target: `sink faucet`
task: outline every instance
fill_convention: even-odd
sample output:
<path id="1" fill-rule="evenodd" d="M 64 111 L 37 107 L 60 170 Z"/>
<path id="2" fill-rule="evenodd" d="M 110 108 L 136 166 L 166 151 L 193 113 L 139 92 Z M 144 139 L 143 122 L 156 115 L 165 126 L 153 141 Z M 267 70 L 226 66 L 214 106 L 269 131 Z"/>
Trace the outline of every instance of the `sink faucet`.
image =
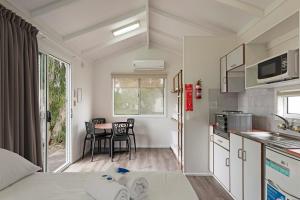
<path id="1" fill-rule="evenodd" d="M 288 120 L 281 116 L 274 113 L 272 113 L 273 115 L 279 118 L 284 121 L 284 125 L 283 129 L 290 129 L 290 124 Z"/>

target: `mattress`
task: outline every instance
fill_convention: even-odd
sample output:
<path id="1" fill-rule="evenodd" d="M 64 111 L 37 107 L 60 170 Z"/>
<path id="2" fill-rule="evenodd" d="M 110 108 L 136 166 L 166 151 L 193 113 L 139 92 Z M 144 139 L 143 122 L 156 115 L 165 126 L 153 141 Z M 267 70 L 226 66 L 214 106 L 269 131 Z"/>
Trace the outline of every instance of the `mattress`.
<path id="1" fill-rule="evenodd" d="M 0 199 L 3 200 L 93 200 L 84 190 L 84 184 L 89 176 L 101 176 L 101 173 L 63 173 L 59 174 L 43 173 L 36 173 L 25 178 L 1 191 L 0 192 Z M 138 176 L 144 176 L 149 182 L 150 187 L 149 194 L 149 200 L 198 200 L 198 198 L 189 182 L 185 176 L 179 172 L 131 172 Z"/>

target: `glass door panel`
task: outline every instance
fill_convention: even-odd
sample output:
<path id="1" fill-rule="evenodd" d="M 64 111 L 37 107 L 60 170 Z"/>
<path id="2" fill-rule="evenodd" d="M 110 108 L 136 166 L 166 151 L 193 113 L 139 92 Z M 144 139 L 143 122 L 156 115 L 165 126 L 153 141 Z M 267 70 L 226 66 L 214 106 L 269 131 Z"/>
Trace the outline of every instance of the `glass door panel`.
<path id="1" fill-rule="evenodd" d="M 55 172 L 60 170 L 70 162 L 70 121 L 70 88 L 70 65 L 50 55 L 40 54 L 40 100 L 41 118 L 44 153 L 44 161 L 45 171 L 51 172 Z"/>

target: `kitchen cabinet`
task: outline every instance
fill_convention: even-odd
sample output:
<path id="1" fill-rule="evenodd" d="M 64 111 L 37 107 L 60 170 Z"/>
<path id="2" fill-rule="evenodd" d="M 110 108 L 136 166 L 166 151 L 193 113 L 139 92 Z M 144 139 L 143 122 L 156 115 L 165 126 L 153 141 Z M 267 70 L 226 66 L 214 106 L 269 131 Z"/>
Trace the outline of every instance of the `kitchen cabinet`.
<path id="1" fill-rule="evenodd" d="M 222 93 L 226 93 L 227 91 L 227 68 L 226 64 L 227 60 L 225 55 L 224 58 L 223 56 L 220 60 L 220 76 L 221 74 L 220 81 L 220 85 L 221 91 Z"/>
<path id="2" fill-rule="evenodd" d="M 245 90 L 245 77 L 244 56 L 244 45 L 241 45 L 230 53 L 220 58 L 220 89 L 222 93 L 235 92 L 241 92 Z"/>
<path id="3" fill-rule="evenodd" d="M 229 190 L 229 151 L 218 144 L 215 143 L 214 146 L 214 174 L 217 179 Z"/>
<path id="4" fill-rule="evenodd" d="M 209 170 L 212 174 L 213 173 L 214 159 L 214 144 L 213 140 L 214 136 L 213 130 L 213 126 L 210 126 L 209 129 L 209 142 L 210 140 L 209 145 Z"/>
<path id="5" fill-rule="evenodd" d="M 243 142 L 243 138 L 237 135 L 231 133 L 230 138 L 230 177 L 231 189 L 231 193 L 235 198 L 237 200 L 242 200 L 243 198 L 243 162 L 241 158 L 242 156 Z"/>
<path id="6" fill-rule="evenodd" d="M 234 134 L 230 134 L 230 172 L 231 193 L 235 198 L 237 200 L 262 200 L 262 190 L 261 192 L 262 184 L 262 144 Z"/>
<path id="7" fill-rule="evenodd" d="M 245 90 L 245 71 L 244 66 L 240 67 L 239 67 L 227 72 L 227 92 L 240 92 Z"/>
<path id="8" fill-rule="evenodd" d="M 261 144 L 252 140 L 251 140 L 244 138 L 244 150 L 243 154 L 244 166 L 244 200 L 254 200 L 252 199 L 261 200 L 262 198 L 262 190 L 261 192 L 262 186 L 262 159 L 261 154 L 262 156 L 262 151 Z"/>
<path id="9" fill-rule="evenodd" d="M 241 45 L 228 54 L 227 55 L 227 71 L 231 70 L 237 67 L 242 66 L 245 64 L 245 48 L 244 44 L 242 45 Z"/>

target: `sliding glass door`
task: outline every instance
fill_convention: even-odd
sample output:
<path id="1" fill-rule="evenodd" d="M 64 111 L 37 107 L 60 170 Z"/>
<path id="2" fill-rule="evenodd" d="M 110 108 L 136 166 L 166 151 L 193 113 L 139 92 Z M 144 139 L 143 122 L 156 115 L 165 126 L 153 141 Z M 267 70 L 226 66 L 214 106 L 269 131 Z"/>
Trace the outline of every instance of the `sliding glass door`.
<path id="1" fill-rule="evenodd" d="M 53 172 L 59 171 L 70 163 L 70 137 L 71 117 L 70 90 L 71 86 L 70 77 L 70 64 L 50 55 L 39 53 L 40 73 L 40 112 L 42 136 L 44 165 L 44 171 Z"/>

